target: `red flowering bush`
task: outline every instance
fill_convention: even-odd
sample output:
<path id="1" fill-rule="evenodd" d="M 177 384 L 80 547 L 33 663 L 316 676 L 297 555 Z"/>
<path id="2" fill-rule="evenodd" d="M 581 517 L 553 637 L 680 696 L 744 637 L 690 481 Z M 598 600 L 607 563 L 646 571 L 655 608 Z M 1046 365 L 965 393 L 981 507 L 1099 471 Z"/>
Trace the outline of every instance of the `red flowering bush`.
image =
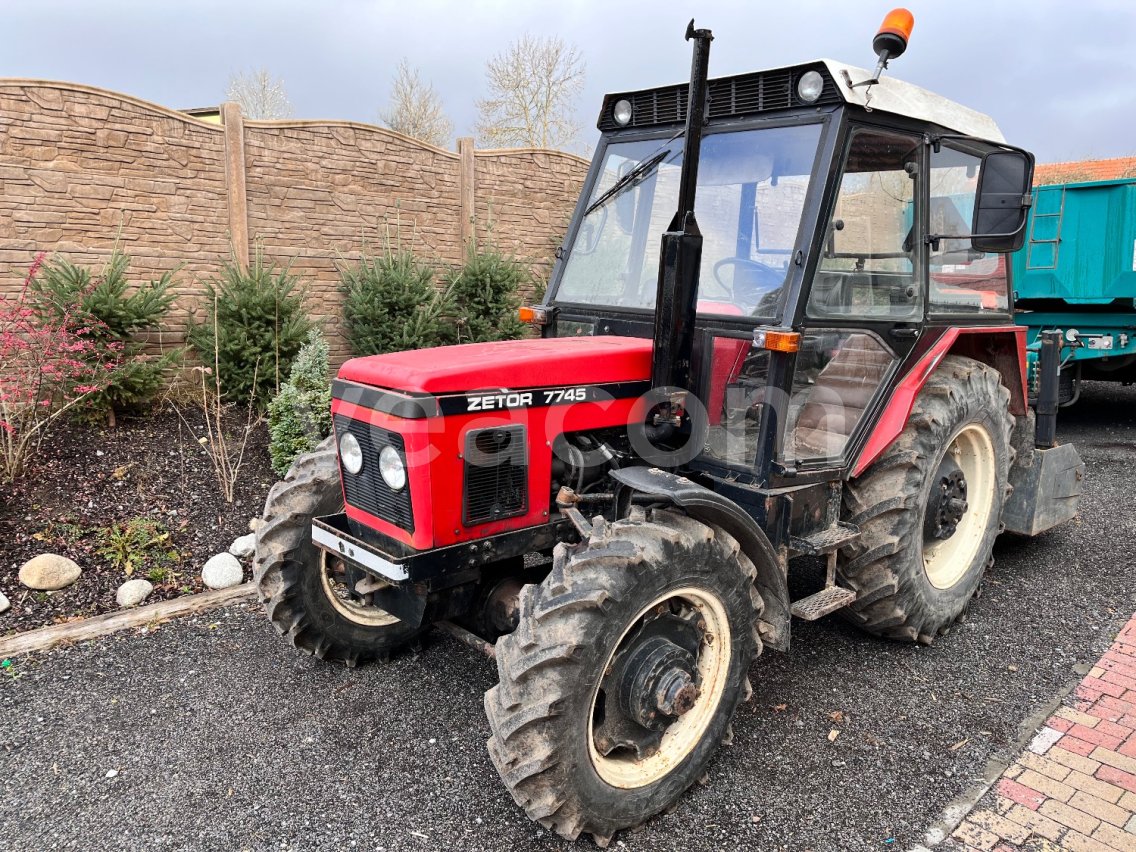
<path id="1" fill-rule="evenodd" d="M 104 388 L 118 364 L 121 355 L 115 346 L 100 345 L 89 322 L 78 325 L 67 313 L 48 319 L 42 318 L 28 302 L 28 291 L 45 257 L 41 254 L 34 260 L 18 297 L 0 297 L 0 482 L 11 483 L 23 473 L 31 457 L 37 452 L 50 429 L 62 415 L 91 395 Z"/>

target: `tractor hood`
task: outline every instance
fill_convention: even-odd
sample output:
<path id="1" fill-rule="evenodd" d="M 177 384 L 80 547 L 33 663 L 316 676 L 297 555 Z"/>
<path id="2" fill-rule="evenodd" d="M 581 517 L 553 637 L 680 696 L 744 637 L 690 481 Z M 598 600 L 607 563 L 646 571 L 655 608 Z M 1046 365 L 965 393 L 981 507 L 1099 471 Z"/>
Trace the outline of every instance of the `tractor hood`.
<path id="1" fill-rule="evenodd" d="M 650 378 L 652 343 L 646 339 L 611 336 L 552 338 L 467 344 L 355 358 L 344 363 L 337 374 L 340 380 L 411 393 L 441 394 L 490 389 L 514 389 L 571 385 L 585 385 L 646 380 Z"/>

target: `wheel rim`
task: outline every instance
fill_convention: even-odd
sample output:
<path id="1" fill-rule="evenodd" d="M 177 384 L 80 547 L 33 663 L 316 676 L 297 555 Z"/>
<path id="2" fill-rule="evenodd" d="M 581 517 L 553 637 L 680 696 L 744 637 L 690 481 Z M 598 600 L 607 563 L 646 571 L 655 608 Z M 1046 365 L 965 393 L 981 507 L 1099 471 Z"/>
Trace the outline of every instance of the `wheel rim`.
<path id="1" fill-rule="evenodd" d="M 965 477 L 966 506 L 952 534 L 946 539 L 923 538 L 923 565 L 929 581 L 935 588 L 948 589 L 957 584 L 970 568 L 985 538 L 994 504 L 997 469 L 996 457 L 991 437 L 985 428 L 978 424 L 969 424 L 961 429 L 951 441 L 944 457 L 952 459 Z"/>
<path id="2" fill-rule="evenodd" d="M 358 595 L 349 584 L 357 572 L 351 572 L 343 561 L 329 556 L 326 551 L 319 549 L 319 574 L 321 585 L 327 598 L 334 608 L 345 618 L 358 624 L 370 627 L 382 627 L 397 623 L 399 619 L 370 603 L 370 594 Z"/>
<path id="3" fill-rule="evenodd" d="M 602 780 L 614 787 L 628 789 L 643 787 L 662 779 L 678 766 L 703 738 L 716 714 L 726 688 L 732 656 L 731 632 L 725 607 L 714 594 L 692 587 L 685 587 L 659 596 L 640 611 L 623 632 L 604 664 L 605 677 L 592 693 L 588 723 L 588 748 L 593 767 Z M 597 745 L 597 718 L 605 713 L 616 701 L 616 697 L 607 695 L 602 687 L 617 657 L 634 653 L 636 649 L 627 645 L 629 638 L 641 632 L 646 617 L 662 607 L 688 613 L 698 626 L 700 637 L 694 672 L 697 680 L 696 697 L 691 698 L 690 689 L 684 690 L 683 710 L 665 729 L 650 754 L 643 755 L 621 748 L 604 754 Z"/>

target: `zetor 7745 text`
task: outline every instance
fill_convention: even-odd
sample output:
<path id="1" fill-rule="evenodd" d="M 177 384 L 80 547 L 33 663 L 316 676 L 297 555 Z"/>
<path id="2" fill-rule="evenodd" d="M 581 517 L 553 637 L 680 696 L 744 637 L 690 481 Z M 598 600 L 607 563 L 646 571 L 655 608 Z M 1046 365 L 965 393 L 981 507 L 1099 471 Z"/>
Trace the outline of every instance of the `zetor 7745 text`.
<path id="1" fill-rule="evenodd" d="M 731 735 L 730 724 L 764 648 L 789 651 L 791 617 L 812 620 L 836 611 L 875 636 L 931 643 L 963 613 L 990 564 L 994 539 L 1005 530 L 1032 536 L 1075 515 L 1084 471 L 1074 447 L 1052 441 L 1060 343 L 1048 337 L 1042 346 L 1039 415 L 1029 409 L 1025 329 L 1014 324 L 1007 254 L 1021 245 L 1033 170 L 1033 156 L 1007 144 L 991 118 L 882 74 L 907 45 L 912 17 L 897 9 L 875 38 L 876 72 L 826 61 L 708 80 L 709 30 L 687 28 L 694 55 L 689 83 L 606 96 L 599 117 L 600 140 L 542 306 L 521 311 L 541 329 L 539 338 L 362 357 L 343 364 L 333 385 L 334 434 L 271 490 L 257 535 L 256 578 L 271 621 L 297 649 L 349 665 L 384 657 L 436 624 L 495 658 L 500 682 L 485 694 L 489 755 L 516 802 L 536 821 L 569 839 L 589 832 L 599 843 L 674 804 Z M 786 576 L 800 556 L 827 570 L 822 589 L 790 600 Z"/>

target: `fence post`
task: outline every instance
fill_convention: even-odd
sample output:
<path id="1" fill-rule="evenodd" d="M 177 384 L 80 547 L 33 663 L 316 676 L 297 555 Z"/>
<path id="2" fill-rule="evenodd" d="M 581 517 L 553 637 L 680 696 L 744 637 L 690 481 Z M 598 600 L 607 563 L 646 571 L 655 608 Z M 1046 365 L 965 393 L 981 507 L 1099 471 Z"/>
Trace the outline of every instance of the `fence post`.
<path id="1" fill-rule="evenodd" d="M 470 137 L 461 137 L 457 139 L 458 152 L 460 157 L 459 166 L 460 221 L 460 234 L 463 251 L 475 237 L 474 220 L 475 178 L 474 139 Z"/>
<path id="2" fill-rule="evenodd" d="M 221 116 L 224 129 L 225 175 L 230 237 L 236 262 L 244 269 L 248 266 L 250 249 L 249 240 L 243 117 L 239 105 L 234 102 L 226 102 L 221 105 Z"/>

